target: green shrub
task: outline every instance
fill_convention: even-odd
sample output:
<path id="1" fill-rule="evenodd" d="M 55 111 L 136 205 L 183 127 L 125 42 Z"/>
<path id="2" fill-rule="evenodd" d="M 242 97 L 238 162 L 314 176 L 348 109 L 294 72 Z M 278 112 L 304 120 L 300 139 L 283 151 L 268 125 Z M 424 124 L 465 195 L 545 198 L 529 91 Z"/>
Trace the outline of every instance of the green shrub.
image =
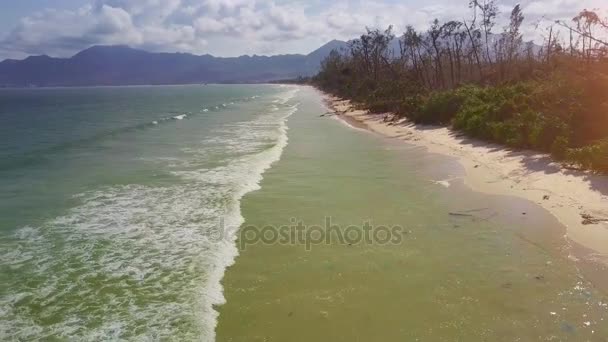
<path id="1" fill-rule="evenodd" d="M 568 137 L 560 136 L 553 141 L 551 148 L 551 154 L 553 158 L 559 161 L 564 160 L 566 157 L 568 149 L 569 143 Z"/>
<path id="2" fill-rule="evenodd" d="M 462 91 L 456 90 L 454 91 L 436 92 L 431 94 L 426 100 L 424 104 L 421 106 L 419 111 L 415 113 L 414 121 L 422 123 L 448 124 L 459 111 L 466 98 L 465 94 Z"/>
<path id="3" fill-rule="evenodd" d="M 414 96 L 409 96 L 404 99 L 400 102 L 396 111 L 398 115 L 407 117 L 413 120 L 418 114 L 421 111 L 424 104 L 424 99 L 419 95 L 412 95 Z"/>
<path id="4" fill-rule="evenodd" d="M 585 168 L 603 172 L 608 172 L 608 138 L 600 141 L 593 145 L 570 149 L 567 151 L 566 160 L 572 163 L 577 164 Z"/>

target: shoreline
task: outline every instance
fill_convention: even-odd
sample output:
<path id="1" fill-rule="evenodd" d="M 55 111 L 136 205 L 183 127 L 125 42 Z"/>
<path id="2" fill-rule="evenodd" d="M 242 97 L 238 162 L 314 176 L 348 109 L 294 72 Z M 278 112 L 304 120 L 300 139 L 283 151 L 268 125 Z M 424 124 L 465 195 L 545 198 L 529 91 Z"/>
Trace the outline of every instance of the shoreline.
<path id="1" fill-rule="evenodd" d="M 444 126 L 415 125 L 406 119 L 385 121 L 394 117 L 391 113 L 373 114 L 367 111 L 355 108 L 349 101 L 321 92 L 329 109 L 340 119 L 358 129 L 366 129 L 372 132 L 413 145 L 426 148 L 429 152 L 456 158 L 465 170 L 464 176 L 442 181 L 447 182 L 457 179 L 462 179 L 465 185 L 475 191 L 488 194 L 513 196 L 529 200 L 551 213 L 567 229 L 564 237 L 576 255 L 570 253 L 569 257 L 575 260 L 583 259 L 608 266 L 608 176 L 596 175 L 588 172 L 565 169 L 545 154 L 532 151 L 515 151 L 503 146 L 469 138 Z"/>
<path id="2" fill-rule="evenodd" d="M 242 214 L 246 222 L 238 234 L 239 258 L 227 269 L 222 282 L 226 302 L 218 307 L 219 319 L 216 330 L 217 341 L 258 340 L 311 340 L 443 340 L 461 336 L 476 340 L 499 339 L 512 340 L 563 339 L 593 340 L 594 336 L 608 336 L 606 301 L 607 288 L 600 279 L 586 276 L 591 262 L 576 263 L 566 257 L 570 247 L 563 238 L 566 228 L 551 214 L 531 201 L 512 196 L 490 195 L 472 190 L 461 179 L 447 180 L 453 176 L 464 176 L 464 170 L 456 160 L 398 140 L 386 139 L 351 117 L 322 114 L 328 111 L 320 92 L 308 87 L 293 100 L 300 103 L 298 114 L 289 118 L 289 141 L 280 160 L 265 174 L 259 190 L 248 194 L 241 202 Z M 386 244 L 376 240 L 351 242 L 339 238 L 307 243 L 312 238 L 280 240 L 263 240 L 266 227 L 284 227 L 296 234 L 295 222 L 301 222 L 304 227 L 328 227 L 327 217 L 332 226 L 345 231 L 369 221 L 375 227 L 396 225 L 405 228 L 401 240 Z M 600 277 L 608 272 L 594 272 Z"/>

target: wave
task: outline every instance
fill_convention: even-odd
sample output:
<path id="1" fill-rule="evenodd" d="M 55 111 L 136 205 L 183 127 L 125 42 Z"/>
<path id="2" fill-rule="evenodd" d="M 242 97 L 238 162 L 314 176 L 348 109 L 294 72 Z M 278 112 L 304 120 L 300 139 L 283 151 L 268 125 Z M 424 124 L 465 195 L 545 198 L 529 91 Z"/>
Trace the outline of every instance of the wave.
<path id="1" fill-rule="evenodd" d="M 177 115 L 160 117 L 150 121 L 117 128 L 91 135 L 91 136 L 62 143 L 28 152 L 18 156 L 9 156 L 5 157 L 0 160 L 0 171 L 10 170 L 45 162 L 49 160 L 49 154 L 76 148 L 121 135 L 158 127 L 163 124 L 169 124 L 174 121 L 180 121 L 196 114 L 192 113 L 181 113 Z M 220 104 L 213 107 L 205 108 L 200 113 L 205 113 L 209 112 L 209 108 L 213 108 L 216 112 L 229 107 L 224 104 Z M 231 102 L 249 102 L 254 98 L 259 98 L 259 96 L 249 97 L 235 99 Z"/>
<path id="2" fill-rule="evenodd" d="M 240 208 L 242 196 L 259 188 L 264 172 L 279 160 L 288 142 L 288 117 L 297 111 L 298 105 L 284 105 L 281 111 L 263 113 L 251 120 L 234 123 L 218 129 L 216 137 L 209 137 L 196 148 L 190 148 L 186 158 L 173 158 L 164 162 L 174 164 L 172 174 L 176 181 L 169 184 L 154 186 L 136 184 L 106 187 L 74 197 L 80 204 L 65 214 L 36 227 L 22 227 L 9 239 L 0 240 L 0 265 L 23 276 L 6 285 L 15 292 L 0 298 L 4 320 L 0 322 L 0 337 L 23 339 L 58 337 L 64 339 L 214 340 L 218 315 L 213 306 L 225 303 L 221 280 L 227 267 L 233 264 L 238 252 L 235 242 L 238 230 L 244 221 Z M 22 315 L 28 304 L 45 307 L 44 316 L 60 318 L 51 326 L 42 326 Z M 220 165 L 211 166 L 204 161 L 215 149 L 227 157 Z M 289 99 L 288 94 L 281 94 L 281 100 Z M 219 233 L 224 234 L 222 239 L 216 239 Z"/>
<path id="3" fill-rule="evenodd" d="M 271 148 L 259 154 L 255 155 L 249 160 L 245 162 L 249 175 L 243 182 L 240 189 L 235 194 L 235 200 L 238 204 L 233 208 L 234 213 L 230 220 L 226 220 L 226 227 L 229 231 L 233 232 L 231 236 L 231 245 L 225 247 L 224 253 L 218 258 L 217 263 L 218 266 L 213 273 L 207 285 L 207 289 L 210 294 L 211 302 L 207 305 L 205 318 L 207 322 L 207 327 L 213 327 L 213 334 L 208 334 L 209 340 L 215 340 L 215 329 L 219 314 L 213 307 L 217 305 L 222 305 L 226 302 L 221 282 L 226 269 L 233 264 L 238 254 L 238 250 L 236 246 L 237 233 L 238 229 L 244 223 L 244 219 L 241 214 L 240 205 L 240 201 L 245 194 L 260 189 L 260 184 L 263 178 L 264 172 L 280 159 L 282 153 L 288 142 L 288 138 L 287 133 L 288 127 L 286 123 L 288 117 L 297 111 L 297 106 L 294 106 L 284 117 L 281 122 L 280 129 L 281 134 L 276 144 Z"/>
<path id="4" fill-rule="evenodd" d="M 257 154 L 248 154 L 225 167 L 211 171 L 179 171 L 173 173 L 188 180 L 196 180 L 200 182 L 224 183 L 239 183 L 238 189 L 234 193 L 228 209 L 229 215 L 225 216 L 224 227 L 228 243 L 223 246 L 223 250 L 215 255 L 214 267 L 210 270 L 210 276 L 205 285 L 204 298 L 208 300 L 202 304 L 202 313 L 201 317 L 204 327 L 204 340 L 215 340 L 215 329 L 219 314 L 213 307 L 222 305 L 226 302 L 221 282 L 226 269 L 232 265 L 238 255 L 236 243 L 239 228 L 245 221 L 241 213 L 240 202 L 246 194 L 260 189 L 260 184 L 263 179 L 263 175 L 281 156 L 284 149 L 288 145 L 287 124 L 288 118 L 298 110 L 298 104 L 291 106 L 286 106 L 284 112 L 277 114 L 271 111 L 252 122 L 246 122 L 228 127 L 225 132 L 230 132 L 246 140 L 255 141 L 259 144 L 264 144 L 263 140 L 256 132 L 256 127 L 264 131 L 270 127 L 276 127 L 278 135 L 272 146 Z M 231 146 L 230 141 L 209 139 L 204 143 L 221 143 L 225 147 L 229 148 L 233 147 L 235 151 L 244 151 L 241 140 L 237 145 Z M 298 89 L 280 95 L 281 102 L 285 104 L 296 95 Z M 227 173 L 233 177 L 226 177 Z"/>

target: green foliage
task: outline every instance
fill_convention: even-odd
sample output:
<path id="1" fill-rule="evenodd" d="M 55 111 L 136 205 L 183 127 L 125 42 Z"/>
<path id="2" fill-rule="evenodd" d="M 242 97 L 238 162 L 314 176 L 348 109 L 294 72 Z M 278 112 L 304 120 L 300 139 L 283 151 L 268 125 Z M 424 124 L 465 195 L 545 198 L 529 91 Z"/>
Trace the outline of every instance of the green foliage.
<path id="1" fill-rule="evenodd" d="M 559 161 L 561 161 L 565 159 L 567 154 L 569 142 L 568 138 L 563 136 L 559 136 L 553 141 L 551 149 L 551 154 L 553 158 Z"/>
<path id="2" fill-rule="evenodd" d="M 412 118 L 415 122 L 431 124 L 449 124 L 453 118 L 460 110 L 462 105 L 467 98 L 463 91 L 458 90 L 454 91 L 438 92 L 431 93 L 425 101 L 418 108 L 418 110 L 412 113 Z"/>
<path id="3" fill-rule="evenodd" d="M 435 19 L 428 32 L 420 33 L 409 27 L 400 39 L 400 55 L 393 56 L 388 47 L 393 37 L 391 28 L 385 31 L 369 30 L 357 40 L 351 42 L 349 53 L 341 54 L 334 52 L 323 62 L 322 69 L 312 82 L 320 88 L 336 95 L 348 98 L 375 113 L 393 112 L 416 123 L 449 125 L 469 136 L 519 149 L 526 148 L 551 153 L 554 159 L 579 165 L 586 168 L 608 172 L 608 58 L 604 55 L 592 58 L 590 50 L 585 56 L 577 54 L 576 47 L 567 52 L 551 40 L 541 54 L 535 53 L 532 45 L 522 46 L 520 27 L 523 17 L 520 6 L 516 6 L 511 13 L 511 22 L 492 47 L 488 45 L 484 38 L 488 26 L 466 26 L 463 22 L 453 21 L 442 24 Z M 489 20 L 493 19 L 493 10 L 477 4 L 476 9 L 484 11 L 481 19 Z"/>
<path id="4" fill-rule="evenodd" d="M 576 164 L 584 168 L 596 170 L 603 172 L 608 172 L 608 139 L 603 139 L 595 144 L 578 148 L 570 149 L 567 151 L 566 160 L 574 164 Z"/>

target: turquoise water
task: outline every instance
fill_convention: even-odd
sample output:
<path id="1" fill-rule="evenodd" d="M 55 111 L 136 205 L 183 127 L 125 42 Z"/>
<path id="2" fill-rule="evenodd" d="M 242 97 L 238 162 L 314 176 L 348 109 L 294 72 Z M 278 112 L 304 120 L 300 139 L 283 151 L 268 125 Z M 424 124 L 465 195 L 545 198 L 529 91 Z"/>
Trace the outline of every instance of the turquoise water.
<path id="1" fill-rule="evenodd" d="M 288 101 L 297 90 L 279 86 L 176 86 L 21 90 L 0 90 L 0 340 L 61 339 L 139 339 L 212 340 L 217 313 L 211 307 L 223 302 L 220 281 L 225 267 L 232 262 L 236 252 L 232 235 L 219 233 L 234 231 L 241 223 L 239 200 L 247 192 L 256 189 L 264 170 L 279 157 L 286 142 L 286 119 L 298 106 Z"/>

